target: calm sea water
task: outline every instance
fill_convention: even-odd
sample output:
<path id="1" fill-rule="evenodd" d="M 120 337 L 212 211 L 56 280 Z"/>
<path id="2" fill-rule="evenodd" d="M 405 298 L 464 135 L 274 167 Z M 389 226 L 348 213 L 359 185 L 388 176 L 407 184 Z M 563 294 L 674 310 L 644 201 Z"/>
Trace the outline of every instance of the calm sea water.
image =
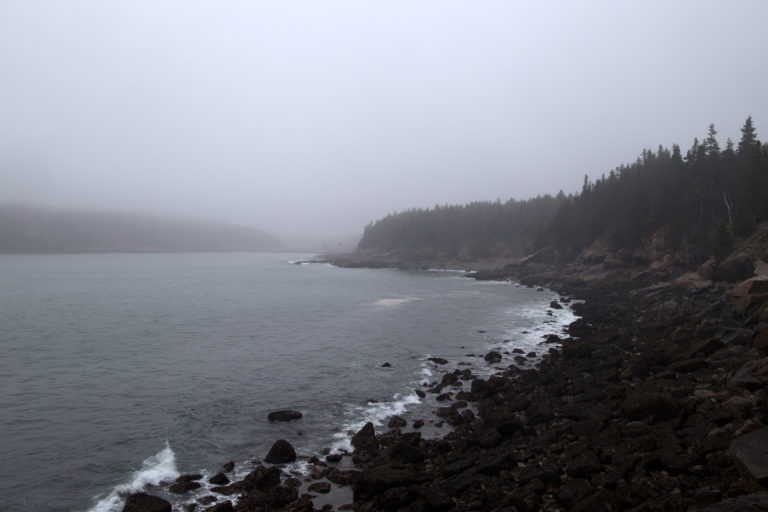
<path id="1" fill-rule="evenodd" d="M 381 426 L 392 413 L 427 416 L 433 404 L 421 402 L 412 391 L 456 366 L 438 367 L 426 359 L 432 355 L 474 364 L 477 372 L 492 372 L 480 357 L 491 348 L 545 350 L 539 343 L 545 334 L 558 331 L 575 317 L 566 309 L 547 314 L 548 303 L 557 296 L 510 284 L 477 282 L 454 272 L 341 269 L 326 265 L 295 265 L 301 254 L 229 254 L 0 255 L 0 476 L 0 511 L 121 511 L 123 493 L 173 478 L 180 472 L 216 473 L 224 462 L 263 459 L 274 439 L 288 439 L 304 456 L 349 445 L 349 433 L 370 419 Z M 292 423 L 269 423 L 267 413 L 282 408 L 298 409 L 305 417 Z"/>

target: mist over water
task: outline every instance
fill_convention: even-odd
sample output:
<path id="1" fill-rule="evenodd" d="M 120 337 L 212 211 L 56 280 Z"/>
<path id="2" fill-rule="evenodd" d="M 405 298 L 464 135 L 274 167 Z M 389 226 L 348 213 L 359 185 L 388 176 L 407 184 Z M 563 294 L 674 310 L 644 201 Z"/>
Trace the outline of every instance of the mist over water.
<path id="1" fill-rule="evenodd" d="M 431 355 L 474 364 L 478 374 L 494 372 L 480 357 L 492 348 L 546 351 L 538 344 L 546 333 L 557 332 L 574 317 L 566 309 L 546 315 L 553 294 L 502 283 L 475 282 L 460 273 L 354 269 L 288 263 L 299 255 L 243 254 L 136 254 L 0 256 L 0 321 L 4 327 L 0 347 L 0 431 L 0 450 L 5 456 L 0 472 L 0 494 L 5 511 L 119 510 L 123 493 L 171 479 L 179 472 L 213 474 L 231 459 L 245 472 L 249 460 L 262 459 L 275 439 L 288 439 L 301 455 L 311 455 L 325 448 L 349 448 L 349 434 L 368 420 L 384 426 L 391 413 L 430 419 L 434 403 L 422 402 L 412 391 L 439 378 L 444 369 L 427 360 Z M 287 408 L 300 410 L 305 418 L 291 423 L 270 423 L 265 419 L 270 411 Z"/>

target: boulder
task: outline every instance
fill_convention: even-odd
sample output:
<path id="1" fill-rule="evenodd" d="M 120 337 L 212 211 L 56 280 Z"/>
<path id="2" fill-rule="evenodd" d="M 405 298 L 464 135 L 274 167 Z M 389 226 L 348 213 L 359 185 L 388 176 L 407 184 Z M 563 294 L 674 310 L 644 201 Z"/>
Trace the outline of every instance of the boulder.
<path id="1" fill-rule="evenodd" d="M 331 486 L 329 482 L 317 482 L 312 484 L 308 488 L 308 492 L 314 492 L 322 494 L 326 494 L 330 492 Z"/>
<path id="2" fill-rule="evenodd" d="M 448 363 L 448 360 L 443 358 L 437 357 L 430 357 L 432 358 L 428 358 L 428 360 L 435 363 L 436 364 L 443 365 Z"/>
<path id="3" fill-rule="evenodd" d="M 746 495 L 724 500 L 716 504 L 704 508 L 696 509 L 697 512 L 762 512 L 768 509 L 768 492 L 760 492 Z"/>
<path id="4" fill-rule="evenodd" d="M 161 498 L 144 493 L 134 493 L 127 497 L 123 512 L 171 512 L 172 508 L 169 502 Z"/>
<path id="5" fill-rule="evenodd" d="M 496 351 L 489 351 L 484 357 L 485 361 L 491 364 L 500 362 L 502 359 L 502 357 L 500 353 Z"/>
<path id="6" fill-rule="evenodd" d="M 754 266 L 753 259 L 747 254 L 741 252 L 730 257 L 715 267 L 713 276 L 715 280 L 724 281 L 734 283 L 748 278 L 754 274 Z"/>
<path id="7" fill-rule="evenodd" d="M 302 413 L 298 411 L 288 410 L 282 410 L 269 413 L 268 418 L 269 421 L 280 421 L 285 422 L 294 420 L 302 418 Z"/>
<path id="8" fill-rule="evenodd" d="M 403 427 L 407 425 L 407 421 L 403 418 L 399 416 L 396 415 L 391 417 L 388 423 L 388 428 L 398 428 Z"/>
<path id="9" fill-rule="evenodd" d="M 379 445 L 372 422 L 367 422 L 352 438 L 351 442 L 356 452 L 374 452 L 378 451 Z"/>
<path id="10" fill-rule="evenodd" d="M 222 472 L 220 472 L 213 476 L 208 480 L 210 484 L 217 485 L 226 485 L 230 483 L 230 481 L 228 477 Z"/>
<path id="11" fill-rule="evenodd" d="M 759 309 L 768 299 L 768 276 L 757 276 L 743 281 L 735 285 L 732 291 L 732 303 L 734 312 L 740 315 L 744 315 L 752 310 Z"/>
<path id="12" fill-rule="evenodd" d="M 203 512 L 233 512 L 234 510 L 233 506 L 231 501 L 228 500 L 217 504 L 204 510 Z"/>
<path id="13" fill-rule="evenodd" d="M 296 453 L 292 445 L 287 440 L 278 440 L 271 447 L 265 459 L 265 462 L 275 464 L 279 464 L 296 461 Z"/>
<path id="14" fill-rule="evenodd" d="M 768 426 L 744 435 L 732 441 L 729 448 L 732 455 L 742 473 L 746 476 L 755 480 L 762 485 L 768 484 Z"/>
<path id="15" fill-rule="evenodd" d="M 561 309 L 564 307 L 556 301 L 551 301 L 549 305 L 550 308 L 555 309 Z"/>

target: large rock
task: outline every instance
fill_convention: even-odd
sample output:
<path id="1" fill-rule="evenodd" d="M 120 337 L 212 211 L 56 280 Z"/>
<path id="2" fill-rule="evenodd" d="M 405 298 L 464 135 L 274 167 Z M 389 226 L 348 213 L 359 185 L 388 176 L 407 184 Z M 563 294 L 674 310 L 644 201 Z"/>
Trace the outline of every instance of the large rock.
<path id="1" fill-rule="evenodd" d="M 740 253 L 730 257 L 715 267 L 714 272 L 714 279 L 733 283 L 746 279 L 753 275 L 754 271 L 754 265 L 753 260 L 748 254 Z"/>
<path id="2" fill-rule="evenodd" d="M 161 498 L 144 493 L 136 493 L 128 496 L 122 512 L 171 512 L 172 508 L 169 502 Z"/>
<path id="3" fill-rule="evenodd" d="M 768 510 L 768 492 L 760 492 L 725 500 L 705 508 L 695 509 L 691 509 L 700 512 L 763 512 Z"/>
<path id="4" fill-rule="evenodd" d="M 288 410 L 282 410 L 269 413 L 268 418 L 269 421 L 280 421 L 285 422 L 302 418 L 302 413 L 298 411 Z"/>
<path id="5" fill-rule="evenodd" d="M 495 351 L 489 351 L 484 357 L 485 361 L 491 364 L 500 362 L 502 360 L 502 356 L 499 352 Z"/>
<path id="6" fill-rule="evenodd" d="M 278 464 L 296 461 L 296 453 L 292 445 L 287 440 L 278 440 L 273 444 L 264 461 L 268 463 Z"/>
<path id="7" fill-rule="evenodd" d="M 217 504 L 204 510 L 204 512 L 233 512 L 234 510 L 233 506 L 231 501 L 228 500 Z"/>
<path id="8" fill-rule="evenodd" d="M 740 470 L 747 476 L 752 478 L 762 485 L 768 484 L 768 426 L 744 435 L 734 440 L 730 444 L 730 451 Z"/>
<path id="9" fill-rule="evenodd" d="M 759 308 L 768 301 L 768 277 L 764 276 L 760 276 L 745 280 L 734 286 L 732 294 L 733 311 L 741 316 Z"/>
<path id="10" fill-rule="evenodd" d="M 356 452 L 376 452 L 380 448 L 372 422 L 367 422 L 352 438 L 351 442 Z"/>

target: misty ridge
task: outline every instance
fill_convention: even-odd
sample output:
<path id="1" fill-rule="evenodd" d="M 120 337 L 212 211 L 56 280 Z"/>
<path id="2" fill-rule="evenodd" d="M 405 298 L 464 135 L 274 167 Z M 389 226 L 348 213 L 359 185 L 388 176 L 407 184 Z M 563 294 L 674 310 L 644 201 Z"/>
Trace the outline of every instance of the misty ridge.
<path id="1" fill-rule="evenodd" d="M 253 228 L 218 222 L 177 219 L 146 215 L 45 208 L 23 205 L 5 204 L 0 206 L 0 253 L 80 253 L 121 252 L 209 252 L 232 251 L 272 251 L 281 249 L 281 243 L 275 236 Z"/>

